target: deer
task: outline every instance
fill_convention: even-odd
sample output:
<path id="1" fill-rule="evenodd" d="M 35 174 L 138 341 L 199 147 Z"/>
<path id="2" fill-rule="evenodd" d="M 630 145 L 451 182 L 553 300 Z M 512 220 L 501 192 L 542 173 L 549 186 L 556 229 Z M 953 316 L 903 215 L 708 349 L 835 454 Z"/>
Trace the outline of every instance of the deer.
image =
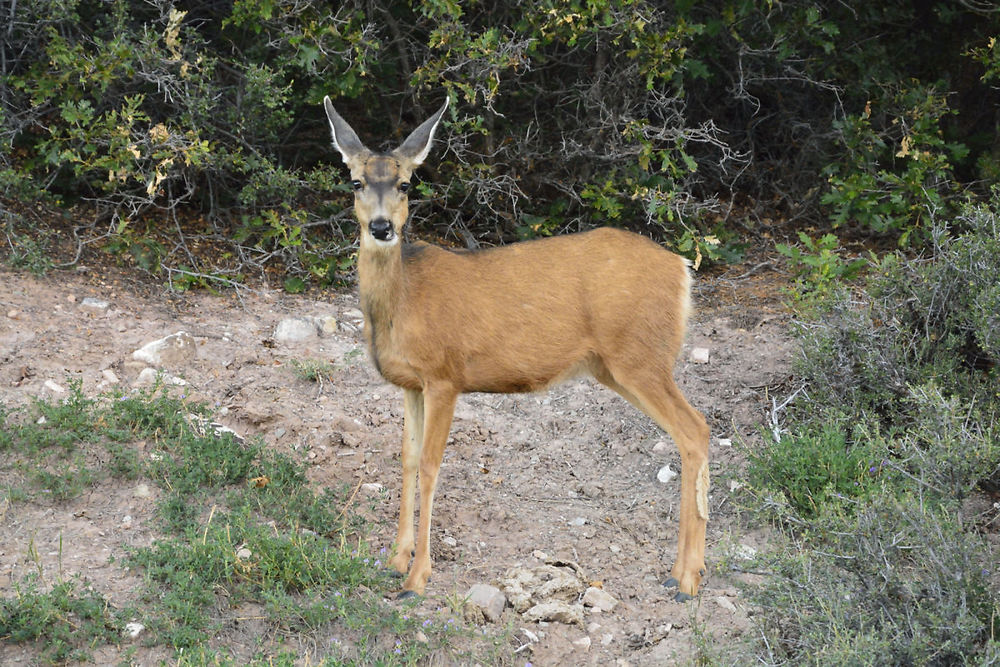
<path id="1" fill-rule="evenodd" d="M 334 145 L 350 172 L 360 236 L 356 266 L 365 343 L 374 366 L 386 381 L 403 389 L 402 485 L 395 551 L 388 565 L 405 578 L 399 597 L 423 595 L 432 571 L 430 548 L 433 500 L 458 395 L 468 392 L 507 393 L 537 392 L 584 373 L 621 395 L 669 434 L 681 453 L 681 491 L 677 556 L 664 586 L 677 589 L 674 599 L 682 602 L 696 596 L 704 573 L 709 480 L 708 453 L 710 431 L 704 416 L 688 403 L 673 378 L 691 307 L 689 262 L 640 234 L 609 227 L 469 251 L 450 249 L 422 242 L 404 243 L 402 237 L 409 216 L 408 195 L 413 171 L 425 161 L 450 98 L 391 152 L 370 151 L 327 97 L 323 101 Z M 420 498 L 418 534 L 414 535 L 414 513 L 418 479 Z"/>

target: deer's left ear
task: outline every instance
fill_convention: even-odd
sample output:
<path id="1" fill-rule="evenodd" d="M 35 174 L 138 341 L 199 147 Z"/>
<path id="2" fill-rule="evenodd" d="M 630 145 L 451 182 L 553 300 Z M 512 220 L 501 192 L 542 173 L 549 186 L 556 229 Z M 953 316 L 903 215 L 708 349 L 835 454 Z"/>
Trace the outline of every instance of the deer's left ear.
<path id="1" fill-rule="evenodd" d="M 333 145 L 341 154 L 345 164 L 349 164 L 356 157 L 369 151 L 361 142 L 356 133 L 338 113 L 333 106 L 330 99 L 327 95 L 324 99 L 324 106 L 330 125 Z"/>
<path id="2" fill-rule="evenodd" d="M 450 98 L 446 97 L 442 106 L 432 117 L 425 121 L 413 131 L 401 145 L 393 151 L 394 155 L 402 160 L 408 161 L 414 166 L 421 164 L 429 153 L 434 134 L 449 103 Z"/>

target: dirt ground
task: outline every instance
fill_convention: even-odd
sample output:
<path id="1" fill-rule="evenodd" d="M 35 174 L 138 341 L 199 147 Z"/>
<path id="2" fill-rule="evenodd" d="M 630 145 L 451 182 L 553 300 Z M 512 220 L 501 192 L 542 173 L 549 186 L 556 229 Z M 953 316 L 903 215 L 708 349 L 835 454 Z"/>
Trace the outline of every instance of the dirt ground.
<path id="1" fill-rule="evenodd" d="M 739 267 L 695 280 L 695 315 L 675 374 L 681 389 L 712 425 L 708 574 L 698 600 L 680 605 L 662 585 L 676 553 L 680 478 L 659 482 L 656 473 L 666 464 L 679 472 L 679 455 L 667 436 L 617 395 L 589 380 L 574 381 L 538 395 L 464 395 L 459 402 L 434 504 L 434 573 L 424 605 L 439 607 L 477 583 L 494 584 L 514 565 L 536 566 L 544 554 L 574 561 L 620 603 L 611 613 L 587 614 L 583 625 L 527 623 L 508 606 L 500 623 L 513 622 L 527 647 L 517 656 L 536 665 L 660 665 L 691 658 L 698 640 L 722 644 L 739 641 L 751 628 L 734 573 L 717 567 L 729 555 L 760 546 L 761 535 L 746 532 L 738 520 L 734 491 L 741 482 L 742 460 L 736 442 L 756 443 L 770 416 L 770 397 L 785 390 L 794 348 L 774 273 Z M 203 292 L 177 295 L 121 271 L 94 269 L 37 277 L 0 271 L 0 401 L 9 408 L 26 404 L 30 396 L 56 397 L 51 382 L 64 388 L 77 378 L 88 396 L 112 389 L 106 369 L 128 390 L 146 365 L 132 360 L 132 352 L 150 341 L 183 330 L 197 341 L 197 359 L 167 371 L 188 381 L 183 392 L 216 408 L 220 421 L 246 437 L 262 436 L 270 446 L 301 453 L 315 485 L 375 483 L 385 488 L 376 494 L 374 549 L 392 545 L 400 488 L 401 392 L 379 378 L 363 350 L 356 293 L 349 291 L 289 295 L 277 289 L 244 289 L 219 296 Z M 0 595 L 12 595 L 12 584 L 40 566 L 51 575 L 82 575 L 115 604 L 132 596 L 136 578 L 114 561 L 127 545 L 149 544 L 155 497 L 104 484 L 67 503 L 49 506 L 32 503 L 0 504 Z M 283 318 L 300 316 L 334 316 L 337 331 L 296 343 L 276 342 L 275 327 Z M 316 384 L 295 375 L 292 361 L 325 360 L 337 367 L 332 378 Z M 29 647 L 0 647 L 2 664 L 31 662 Z M 709 363 L 693 363 L 690 352 L 693 347 L 709 348 Z M 87 296 L 108 301 L 107 309 L 85 305 Z"/>

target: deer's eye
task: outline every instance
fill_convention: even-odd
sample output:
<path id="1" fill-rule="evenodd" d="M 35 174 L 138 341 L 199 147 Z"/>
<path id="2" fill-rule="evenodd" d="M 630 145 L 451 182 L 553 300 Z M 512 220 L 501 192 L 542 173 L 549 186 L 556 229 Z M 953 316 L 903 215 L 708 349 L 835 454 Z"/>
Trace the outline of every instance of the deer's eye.
<path id="1" fill-rule="evenodd" d="M 359 190 L 363 189 L 364 185 L 363 184 L 360 180 L 353 180 L 352 182 L 352 186 L 355 191 L 359 191 Z"/>
<path id="2" fill-rule="evenodd" d="M 407 192 L 410 186 L 410 182 L 401 182 L 398 187 L 400 191 L 400 192 L 405 193 Z"/>

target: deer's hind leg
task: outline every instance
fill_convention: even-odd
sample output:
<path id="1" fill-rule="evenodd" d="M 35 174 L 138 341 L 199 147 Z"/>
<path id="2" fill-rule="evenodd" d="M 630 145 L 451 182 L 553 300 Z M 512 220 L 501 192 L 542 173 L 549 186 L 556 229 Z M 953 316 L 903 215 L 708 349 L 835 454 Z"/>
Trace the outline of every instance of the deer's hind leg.
<path id="1" fill-rule="evenodd" d="M 678 587 L 677 599 L 682 601 L 696 595 L 704 572 L 705 538 L 708 515 L 708 491 L 709 483 L 708 460 L 709 429 L 702 414 L 691 407 L 669 374 L 658 374 L 653 365 L 640 369 L 598 369 L 595 377 L 604 384 L 615 390 L 649 416 L 674 440 L 680 452 L 682 462 L 680 515 L 677 558 L 671 572 L 671 578 L 667 583 Z"/>

